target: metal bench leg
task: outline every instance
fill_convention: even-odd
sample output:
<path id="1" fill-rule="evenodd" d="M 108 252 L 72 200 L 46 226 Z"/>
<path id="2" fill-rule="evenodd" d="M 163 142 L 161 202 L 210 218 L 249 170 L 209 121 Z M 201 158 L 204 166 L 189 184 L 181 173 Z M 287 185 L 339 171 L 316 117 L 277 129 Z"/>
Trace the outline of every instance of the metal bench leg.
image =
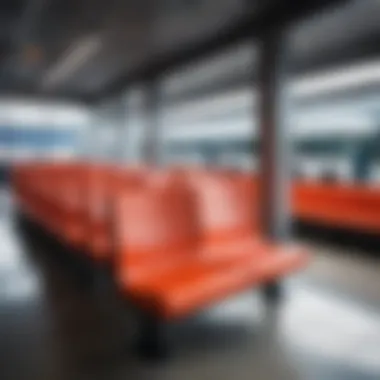
<path id="1" fill-rule="evenodd" d="M 140 313 L 138 322 L 139 326 L 139 334 L 136 348 L 138 355 L 146 359 L 153 360 L 163 360 L 168 357 L 169 351 L 168 343 L 167 339 L 165 326 L 165 322 L 161 320 L 154 316 L 150 315 L 146 313 Z"/>
<path id="2" fill-rule="evenodd" d="M 270 302 L 271 303 L 276 303 L 280 301 L 283 297 L 283 293 L 284 293 L 283 287 L 279 281 L 274 281 L 264 285 L 262 289 L 263 295 L 266 301 Z"/>

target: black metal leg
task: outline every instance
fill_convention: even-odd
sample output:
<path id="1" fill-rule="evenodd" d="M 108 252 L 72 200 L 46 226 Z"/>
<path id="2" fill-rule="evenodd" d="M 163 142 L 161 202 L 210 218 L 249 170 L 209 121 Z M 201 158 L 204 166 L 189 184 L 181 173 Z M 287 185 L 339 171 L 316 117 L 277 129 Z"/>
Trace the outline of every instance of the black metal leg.
<path id="1" fill-rule="evenodd" d="M 102 297 L 105 295 L 106 297 L 108 296 L 113 284 L 112 283 L 112 277 L 108 268 L 100 265 L 98 266 L 95 265 L 92 269 L 91 271 L 92 277 L 92 285 L 94 290 L 96 294 Z"/>
<path id="2" fill-rule="evenodd" d="M 165 328 L 165 323 L 161 320 L 153 316 L 146 313 L 139 313 L 139 322 L 138 320 L 139 328 L 139 334 L 136 347 L 138 355 L 146 359 L 153 360 L 162 360 L 168 357 L 169 352 L 167 338 Z"/>
<path id="3" fill-rule="evenodd" d="M 275 303 L 281 300 L 283 296 L 283 287 L 282 287 L 280 282 L 276 281 L 275 281 L 268 283 L 263 286 L 263 294 L 266 301 L 273 303 Z"/>

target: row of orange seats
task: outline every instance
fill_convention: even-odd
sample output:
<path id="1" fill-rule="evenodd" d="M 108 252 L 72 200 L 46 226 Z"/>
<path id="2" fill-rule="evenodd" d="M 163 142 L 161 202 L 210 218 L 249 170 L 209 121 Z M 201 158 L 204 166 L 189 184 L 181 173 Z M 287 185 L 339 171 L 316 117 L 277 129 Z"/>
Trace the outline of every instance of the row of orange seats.
<path id="1" fill-rule="evenodd" d="M 380 234 L 380 189 L 377 187 L 371 187 L 361 184 L 350 184 L 328 183 L 299 181 L 293 184 L 292 199 L 292 208 L 294 217 L 300 220 L 319 224 L 328 227 L 336 227 L 360 232 L 364 232 L 376 234 Z"/>
<path id="2" fill-rule="evenodd" d="M 272 290 L 282 277 L 302 268 L 308 263 L 308 256 L 302 247 L 272 244 L 262 238 L 254 212 L 257 208 L 257 184 L 250 177 L 235 173 L 188 169 L 153 170 L 146 168 L 119 168 L 110 166 L 79 163 L 72 164 L 24 165 L 14 169 L 14 188 L 21 211 L 71 247 L 78 249 L 95 262 L 111 263 L 113 270 L 113 276 L 121 292 L 148 314 L 160 320 L 169 320 L 185 316 L 219 300 L 248 288 L 258 286 Z"/>

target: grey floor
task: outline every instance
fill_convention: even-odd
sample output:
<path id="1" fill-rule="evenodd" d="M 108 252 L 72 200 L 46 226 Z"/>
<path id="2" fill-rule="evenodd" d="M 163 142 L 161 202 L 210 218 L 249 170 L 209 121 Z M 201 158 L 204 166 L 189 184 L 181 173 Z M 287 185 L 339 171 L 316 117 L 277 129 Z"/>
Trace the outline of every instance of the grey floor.
<path id="1" fill-rule="evenodd" d="M 161 364 L 148 364 L 135 357 L 129 347 L 135 328 L 130 313 L 113 292 L 105 289 L 95 291 L 79 285 L 68 271 L 54 259 L 55 250 L 19 232 L 12 221 L 12 206 L 7 192 L 2 192 L 0 199 L 0 379 L 71 379 L 154 379 L 209 380 L 278 379 L 343 380 L 380 379 L 380 261 L 355 250 L 342 252 L 327 246 L 310 244 L 315 256 L 312 264 L 307 271 L 286 281 L 286 296 L 280 308 L 265 307 L 256 291 L 252 290 L 226 301 L 172 328 L 170 332 L 174 349 L 173 357 Z"/>

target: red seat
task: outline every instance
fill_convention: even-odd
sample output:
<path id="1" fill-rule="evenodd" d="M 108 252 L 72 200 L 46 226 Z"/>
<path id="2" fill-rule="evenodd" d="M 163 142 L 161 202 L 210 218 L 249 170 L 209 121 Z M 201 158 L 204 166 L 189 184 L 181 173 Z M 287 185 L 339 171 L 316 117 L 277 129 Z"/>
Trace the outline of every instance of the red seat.
<path id="1" fill-rule="evenodd" d="M 88 208 L 86 218 L 88 239 L 87 242 L 87 250 L 91 258 L 96 261 L 103 262 L 109 260 L 114 249 L 112 229 L 113 222 L 111 215 L 111 207 L 113 199 L 117 197 L 117 194 L 122 193 L 140 185 L 143 180 L 143 175 L 137 170 L 128 171 L 120 169 L 104 168 L 101 170 L 91 170 L 88 199 Z"/>
<path id="2" fill-rule="evenodd" d="M 197 231 L 195 223 L 195 218 L 190 215 L 196 210 L 191 204 L 191 195 L 184 189 L 177 186 L 165 188 L 147 185 L 141 188 L 120 194 L 115 206 L 115 231 L 118 261 L 117 266 L 117 275 L 124 285 L 135 285 L 136 273 L 144 272 L 151 273 L 173 262 L 177 262 L 190 257 L 194 257 L 197 240 L 195 235 Z"/>
<path id="3" fill-rule="evenodd" d="M 196 194 L 189 189 L 178 184 L 158 189 L 150 188 L 128 195 L 119 203 L 117 220 L 119 243 L 119 255 L 121 260 L 118 264 L 118 281 L 125 292 L 136 300 L 140 305 L 165 318 L 175 318 L 196 310 L 210 303 L 253 285 L 272 281 L 305 265 L 306 256 L 299 251 L 287 256 L 284 251 L 265 243 L 254 236 L 250 217 L 244 223 L 234 210 L 228 210 L 228 206 L 235 207 L 236 203 L 228 202 L 228 198 L 237 201 L 225 187 L 226 183 L 218 177 L 216 182 L 211 181 L 202 185 L 212 189 L 204 199 L 200 199 L 205 193 L 197 188 Z M 223 236 L 217 232 L 228 233 L 226 238 L 218 241 L 214 236 Z M 243 181 L 243 191 L 247 191 L 246 185 Z M 214 190 L 220 186 L 221 194 Z M 207 231 L 212 231 L 210 240 Z M 213 256 L 218 247 L 217 257 Z M 242 195 L 235 191 L 234 195 Z M 211 207 L 213 201 L 216 208 Z"/>
<path id="4" fill-rule="evenodd" d="M 271 244 L 263 239 L 263 235 L 260 230 L 259 219 L 259 207 L 257 203 L 258 195 L 258 189 L 256 181 L 250 177 L 236 176 L 212 175 L 201 181 L 191 181 L 197 195 L 199 215 L 203 241 L 201 255 L 208 260 L 216 261 L 245 260 L 253 265 L 253 270 L 260 268 L 262 278 L 266 281 L 274 280 L 304 266 L 307 261 L 304 248 L 295 246 L 289 246 L 285 244 L 277 245 Z M 288 255 L 288 251 L 293 253 Z M 277 267 L 277 272 L 273 269 Z"/>

